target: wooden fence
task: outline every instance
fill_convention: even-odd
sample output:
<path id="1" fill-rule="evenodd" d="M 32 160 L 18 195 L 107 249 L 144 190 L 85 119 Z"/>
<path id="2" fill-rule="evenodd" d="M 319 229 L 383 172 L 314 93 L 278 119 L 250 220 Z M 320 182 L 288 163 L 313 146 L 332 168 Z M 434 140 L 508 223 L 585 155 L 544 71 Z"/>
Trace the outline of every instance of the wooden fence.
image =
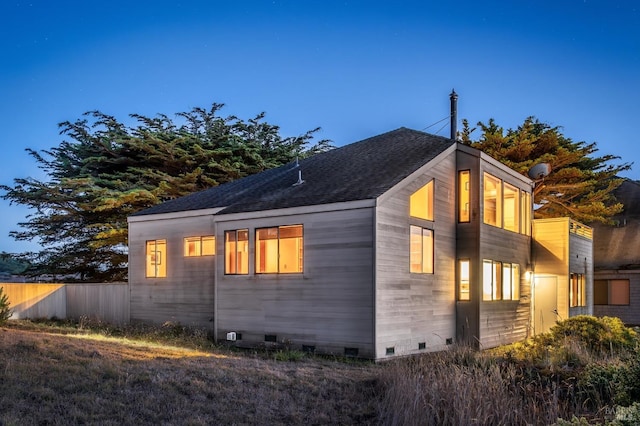
<path id="1" fill-rule="evenodd" d="M 129 322 L 130 314 L 130 295 L 128 283 L 90 284 L 47 284 L 25 283 L 0 283 L 0 284 L 8 298 L 13 314 L 11 319 L 40 318 L 78 319 L 82 316 L 114 324 L 124 324 Z"/>

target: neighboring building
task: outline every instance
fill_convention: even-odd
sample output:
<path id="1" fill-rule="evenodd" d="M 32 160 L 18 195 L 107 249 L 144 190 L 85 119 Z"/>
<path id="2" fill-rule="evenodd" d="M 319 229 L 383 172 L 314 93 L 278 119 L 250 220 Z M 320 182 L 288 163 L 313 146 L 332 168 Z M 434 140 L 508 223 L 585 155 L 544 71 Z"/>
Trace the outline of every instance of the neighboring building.
<path id="1" fill-rule="evenodd" d="M 453 140 L 402 128 L 324 153 L 155 206 L 129 217 L 129 275 L 132 321 L 162 322 L 174 321 L 193 326 L 208 327 L 217 339 L 235 339 L 237 344 L 266 344 L 286 342 L 296 348 L 379 359 L 441 349 L 454 342 L 468 342 L 484 348 L 520 340 L 531 334 L 532 200 L 532 181 L 481 152 Z"/>
<path id="2" fill-rule="evenodd" d="M 594 315 L 619 317 L 626 325 L 640 325 L 640 183 L 630 180 L 626 180 L 613 193 L 617 200 L 624 205 L 624 211 L 614 217 L 615 225 L 594 224 L 594 260 L 595 270 L 594 293 Z"/>

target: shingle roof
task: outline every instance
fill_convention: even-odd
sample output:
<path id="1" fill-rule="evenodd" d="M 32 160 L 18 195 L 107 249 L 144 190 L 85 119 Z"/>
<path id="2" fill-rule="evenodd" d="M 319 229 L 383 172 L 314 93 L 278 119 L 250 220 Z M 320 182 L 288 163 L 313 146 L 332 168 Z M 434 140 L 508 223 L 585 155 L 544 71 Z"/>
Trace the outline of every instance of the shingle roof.
<path id="1" fill-rule="evenodd" d="M 135 216 L 224 207 L 218 214 L 266 210 L 377 198 L 389 189 L 455 143 L 450 139 L 405 128 L 395 130 L 303 159 L 297 165 L 293 163 L 269 170 L 212 188 L 162 203 L 134 214 Z M 304 183 L 295 186 L 300 173 Z"/>

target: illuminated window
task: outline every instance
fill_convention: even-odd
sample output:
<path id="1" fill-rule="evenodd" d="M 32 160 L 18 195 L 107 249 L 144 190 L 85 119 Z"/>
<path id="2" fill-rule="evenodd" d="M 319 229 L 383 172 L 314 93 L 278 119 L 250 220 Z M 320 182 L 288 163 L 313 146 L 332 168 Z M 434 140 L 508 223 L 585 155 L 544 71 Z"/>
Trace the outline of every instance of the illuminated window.
<path id="1" fill-rule="evenodd" d="M 292 225 L 290 226 L 284 226 L 259 229 L 256 230 L 256 273 L 299 273 L 303 272 L 303 225 Z"/>
<path id="2" fill-rule="evenodd" d="M 485 259 L 483 262 L 483 300 L 487 301 L 498 300 L 519 300 L 519 290 L 520 278 L 519 265 L 510 263 L 506 263 Z"/>
<path id="3" fill-rule="evenodd" d="M 241 230 L 225 231 L 225 274 L 248 274 L 248 229 L 243 229 Z"/>
<path id="4" fill-rule="evenodd" d="M 458 300 L 465 301 L 470 300 L 470 262 L 467 258 L 459 261 L 459 291 Z"/>
<path id="5" fill-rule="evenodd" d="M 410 216 L 432 221 L 434 220 L 434 181 L 432 180 L 410 196 Z"/>
<path id="6" fill-rule="evenodd" d="M 501 272 L 502 274 L 501 265 L 502 263 L 484 259 L 483 264 L 483 300 L 487 301 L 492 300 L 502 300 Z"/>
<path id="7" fill-rule="evenodd" d="M 146 241 L 146 277 L 166 277 L 166 240 L 162 239 L 163 240 L 154 240 Z"/>
<path id="8" fill-rule="evenodd" d="M 184 239 L 184 257 L 193 257 L 215 255 L 215 236 L 203 236 L 201 237 L 188 237 Z"/>
<path id="9" fill-rule="evenodd" d="M 502 189 L 501 180 L 486 173 L 484 175 L 484 207 L 483 211 L 484 223 L 502 228 Z"/>
<path id="10" fill-rule="evenodd" d="M 432 230 L 427 229 L 416 226 L 410 226 L 410 272 L 415 273 L 434 273 L 434 236 Z"/>
<path id="11" fill-rule="evenodd" d="M 503 217 L 504 229 L 514 232 L 520 232 L 520 224 L 519 207 L 520 203 L 519 196 L 519 189 L 505 182 L 504 184 L 503 203 Z"/>
<path id="12" fill-rule="evenodd" d="M 569 291 L 570 307 L 586 306 L 586 299 L 585 278 L 584 274 L 572 273 L 570 277 Z"/>
<path id="13" fill-rule="evenodd" d="M 627 279 L 612 279 L 610 280 L 594 280 L 594 305 L 630 305 L 630 281 Z"/>
<path id="14" fill-rule="evenodd" d="M 470 222 L 470 173 L 467 169 L 466 171 L 460 171 L 458 178 L 458 186 L 459 208 L 459 222 Z"/>
<path id="15" fill-rule="evenodd" d="M 520 198 L 521 202 L 520 210 L 521 218 L 521 233 L 527 235 L 531 235 L 531 213 L 532 209 L 531 198 L 531 194 L 522 190 Z"/>
<path id="16" fill-rule="evenodd" d="M 519 264 L 503 263 L 502 284 L 502 296 L 503 300 L 519 300 L 519 287 L 520 281 Z"/>

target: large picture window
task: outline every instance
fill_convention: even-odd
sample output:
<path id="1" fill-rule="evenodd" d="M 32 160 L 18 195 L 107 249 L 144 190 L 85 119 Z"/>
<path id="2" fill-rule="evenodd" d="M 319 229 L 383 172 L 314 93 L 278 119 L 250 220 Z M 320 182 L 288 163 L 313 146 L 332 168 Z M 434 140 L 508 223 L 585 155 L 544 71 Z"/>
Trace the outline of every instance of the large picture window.
<path id="1" fill-rule="evenodd" d="M 146 241 L 146 277 L 154 277 L 158 278 L 162 277 L 166 277 L 166 265 L 167 261 L 166 256 L 166 240 L 163 239 L 159 240 L 154 240 Z"/>
<path id="2" fill-rule="evenodd" d="M 522 191 L 515 186 L 501 180 L 487 173 L 484 173 L 483 222 L 512 232 L 521 233 L 525 235 L 531 235 L 531 213 L 532 209 L 531 200 L 531 194 L 525 191 Z"/>
<path id="3" fill-rule="evenodd" d="M 225 274 L 248 274 L 248 262 L 249 258 L 248 247 L 248 228 L 239 230 L 225 231 Z"/>
<path id="4" fill-rule="evenodd" d="M 570 276 L 569 293 L 570 307 L 577 307 L 586 306 L 586 295 L 585 274 L 573 273 Z"/>
<path id="5" fill-rule="evenodd" d="M 410 216 L 432 221 L 434 220 L 434 181 L 432 180 L 410 196 Z"/>
<path id="6" fill-rule="evenodd" d="M 200 237 L 188 237 L 184 239 L 184 257 L 194 257 L 215 255 L 215 236 L 202 236 Z"/>
<path id="7" fill-rule="evenodd" d="M 256 273 L 299 273 L 303 272 L 303 257 L 304 252 L 303 229 L 303 225 L 289 225 L 276 227 L 256 229 L 256 248 L 255 257 Z"/>
<path id="8" fill-rule="evenodd" d="M 630 305 L 630 281 L 627 279 L 612 279 L 610 280 L 594 280 L 594 305 Z"/>
<path id="9" fill-rule="evenodd" d="M 412 225 L 410 228 L 410 272 L 415 273 L 434 273 L 434 235 L 432 230 Z"/>
<path id="10" fill-rule="evenodd" d="M 519 300 L 520 273 L 518 264 L 508 263 L 485 259 L 483 262 L 483 301 L 508 300 Z"/>

